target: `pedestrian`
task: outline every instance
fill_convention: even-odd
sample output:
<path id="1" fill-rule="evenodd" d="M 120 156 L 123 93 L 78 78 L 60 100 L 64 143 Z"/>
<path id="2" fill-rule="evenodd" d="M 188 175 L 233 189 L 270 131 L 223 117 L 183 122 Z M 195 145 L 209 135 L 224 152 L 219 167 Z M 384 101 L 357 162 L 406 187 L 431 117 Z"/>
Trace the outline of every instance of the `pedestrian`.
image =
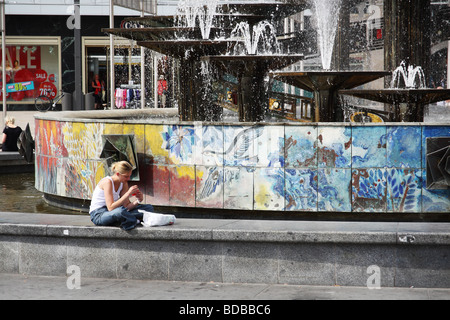
<path id="1" fill-rule="evenodd" d="M 101 82 L 100 81 L 99 76 L 100 75 L 96 74 L 93 81 L 91 85 L 94 90 L 95 108 L 96 110 L 101 109 L 103 109 L 102 104 L 102 95 L 103 87 Z"/>
<path id="2" fill-rule="evenodd" d="M 143 200 L 143 195 L 137 186 L 129 186 L 128 182 L 131 176 L 133 168 L 127 161 L 113 163 L 112 168 L 113 175 L 104 178 L 99 182 L 94 191 L 90 207 L 90 211 L 91 221 L 98 226 L 113 226 L 118 224 L 124 230 L 130 230 L 136 227 L 143 219 L 143 211 L 148 212 L 154 212 L 153 206 L 140 204 Z"/>
<path id="3" fill-rule="evenodd" d="M 165 79 L 163 75 L 162 74 L 159 78 L 158 83 L 158 95 L 160 99 L 161 107 L 164 108 L 165 108 L 166 104 L 166 98 L 168 87 L 167 81 Z"/>
<path id="4" fill-rule="evenodd" d="M 2 142 L 2 151 L 7 152 L 13 152 L 18 151 L 18 149 L 17 142 L 19 137 L 22 132 L 22 129 L 18 126 L 15 125 L 15 118 L 8 115 L 5 119 L 5 127 L 3 131 Z"/>

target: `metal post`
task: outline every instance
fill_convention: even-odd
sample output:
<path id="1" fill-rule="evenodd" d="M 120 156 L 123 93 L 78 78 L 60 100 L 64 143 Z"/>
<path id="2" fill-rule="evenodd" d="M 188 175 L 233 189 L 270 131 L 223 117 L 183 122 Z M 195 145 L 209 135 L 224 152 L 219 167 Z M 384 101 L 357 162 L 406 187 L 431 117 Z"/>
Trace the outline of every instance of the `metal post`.
<path id="1" fill-rule="evenodd" d="M 154 108 L 158 108 L 158 98 L 159 100 L 158 91 L 157 93 L 158 89 L 158 61 L 159 57 L 157 53 L 155 52 L 153 55 L 153 67 L 154 85 L 153 89 L 154 95 Z"/>
<path id="2" fill-rule="evenodd" d="M 145 100 L 145 91 L 146 93 L 145 86 L 145 48 L 141 46 L 140 50 L 141 56 L 141 108 L 144 109 L 146 101 Z M 144 1 L 142 1 L 141 4 L 141 17 L 144 17 Z"/>
<path id="3" fill-rule="evenodd" d="M 447 63 L 447 89 L 450 89 L 450 63 Z M 450 39 L 448 42 L 448 46 L 447 59 L 450 60 L 449 57 L 450 59 Z"/>
<path id="4" fill-rule="evenodd" d="M 114 58 L 115 54 L 114 49 L 114 37 L 111 33 L 110 36 L 110 106 L 112 111 L 114 109 L 115 93 L 115 81 Z M 114 28 L 114 0 L 110 0 L 110 28 Z"/>
<path id="5" fill-rule="evenodd" d="M 1 8 L 1 21 L 2 43 L 2 89 L 3 111 L 3 119 L 2 123 L 3 125 L 7 114 L 6 90 L 6 43 L 5 10 L 5 0 L 2 0 L 1 3 L 0 10 Z"/>
<path id="6" fill-rule="evenodd" d="M 80 4 L 80 0 L 74 0 L 74 12 L 76 24 L 74 30 L 74 38 L 75 44 L 74 42 L 75 74 L 75 99 L 76 103 L 75 110 L 84 110 L 84 102 L 82 84 L 82 59 L 81 36 L 81 21 Z"/>

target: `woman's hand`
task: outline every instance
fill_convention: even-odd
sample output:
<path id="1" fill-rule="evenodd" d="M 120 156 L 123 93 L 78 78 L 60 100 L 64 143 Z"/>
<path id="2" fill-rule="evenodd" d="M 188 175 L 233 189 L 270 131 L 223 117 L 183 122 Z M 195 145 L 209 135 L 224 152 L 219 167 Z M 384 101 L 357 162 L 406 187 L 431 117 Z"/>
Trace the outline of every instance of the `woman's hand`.
<path id="1" fill-rule="evenodd" d="M 142 202 L 144 199 L 143 195 L 138 186 L 132 186 L 131 188 L 130 186 L 128 193 L 129 191 L 129 197 L 133 196 L 134 197 L 140 202 Z"/>

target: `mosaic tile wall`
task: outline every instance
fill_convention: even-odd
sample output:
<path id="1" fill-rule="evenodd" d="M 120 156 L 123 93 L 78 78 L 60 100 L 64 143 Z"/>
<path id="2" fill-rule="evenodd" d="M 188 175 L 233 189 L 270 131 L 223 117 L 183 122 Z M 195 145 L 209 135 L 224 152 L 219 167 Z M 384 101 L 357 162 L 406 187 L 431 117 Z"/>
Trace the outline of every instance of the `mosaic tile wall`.
<path id="1" fill-rule="evenodd" d="M 90 199 L 96 184 L 106 173 L 105 163 L 99 158 L 102 150 L 102 134 L 135 134 L 137 143 L 140 171 L 140 180 L 137 184 L 144 190 L 147 203 L 160 206 L 173 206 L 249 210 L 316 212 L 388 212 L 393 213 L 450 212 L 450 190 L 426 190 L 426 137 L 450 137 L 450 126 L 394 125 L 363 126 L 338 124 L 300 125 L 289 124 L 252 126 L 236 125 L 100 123 L 63 122 L 48 120 L 36 120 L 36 188 L 43 192 L 71 198 Z"/>

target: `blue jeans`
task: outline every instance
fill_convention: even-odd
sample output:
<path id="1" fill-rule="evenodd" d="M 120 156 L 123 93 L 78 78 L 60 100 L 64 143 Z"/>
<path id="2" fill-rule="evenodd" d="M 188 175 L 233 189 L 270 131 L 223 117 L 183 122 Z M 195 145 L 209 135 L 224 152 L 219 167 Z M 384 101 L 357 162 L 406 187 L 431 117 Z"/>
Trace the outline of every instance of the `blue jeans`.
<path id="1" fill-rule="evenodd" d="M 114 226 L 119 224 L 122 229 L 127 231 L 135 228 L 137 224 L 137 220 L 143 221 L 143 214 L 137 210 L 144 210 L 150 212 L 154 211 L 153 205 L 140 205 L 133 210 L 129 211 L 124 207 L 122 206 L 111 211 L 108 211 L 107 207 L 103 207 L 90 212 L 91 220 L 95 225 L 100 226 Z"/>

